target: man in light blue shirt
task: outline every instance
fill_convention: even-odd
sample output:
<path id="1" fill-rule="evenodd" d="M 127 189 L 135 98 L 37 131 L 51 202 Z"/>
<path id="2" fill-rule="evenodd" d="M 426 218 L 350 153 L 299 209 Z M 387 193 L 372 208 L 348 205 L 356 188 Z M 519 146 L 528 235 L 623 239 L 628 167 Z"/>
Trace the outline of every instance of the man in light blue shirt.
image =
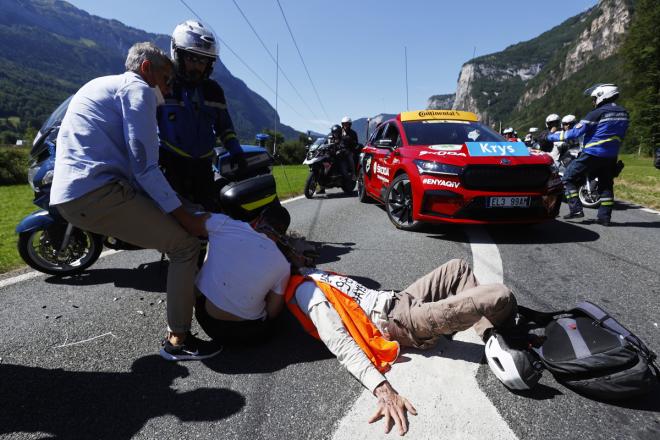
<path id="1" fill-rule="evenodd" d="M 158 142 L 156 108 L 163 101 L 162 94 L 168 93 L 173 72 L 171 60 L 153 43 L 137 43 L 129 51 L 124 74 L 97 78 L 84 85 L 73 97 L 59 130 L 54 175 L 51 191 L 51 205 L 56 205 L 63 217 L 77 227 L 104 235 L 108 235 L 144 248 L 161 250 L 167 254 L 170 261 L 167 282 L 167 316 L 169 333 L 160 352 L 168 360 L 202 359 L 218 354 L 221 348 L 212 343 L 200 341 L 190 334 L 194 299 L 193 285 L 200 245 L 197 237 L 205 234 L 206 216 L 195 216 L 188 213 L 158 167 Z"/>

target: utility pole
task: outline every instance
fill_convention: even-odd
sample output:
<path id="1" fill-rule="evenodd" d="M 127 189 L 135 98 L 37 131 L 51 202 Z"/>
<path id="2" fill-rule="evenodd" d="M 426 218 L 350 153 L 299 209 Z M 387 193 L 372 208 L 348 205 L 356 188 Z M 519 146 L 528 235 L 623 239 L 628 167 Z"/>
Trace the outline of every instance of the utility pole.
<path id="1" fill-rule="evenodd" d="M 277 147 L 276 143 L 277 141 L 277 130 L 278 124 L 277 125 L 278 112 L 277 114 L 278 108 L 278 87 L 279 71 L 278 73 L 279 67 L 279 46 L 280 45 L 276 44 L 276 71 L 275 104 L 274 129 L 273 150 L 273 156 L 275 156 Z"/>
<path id="2" fill-rule="evenodd" d="M 406 92 L 406 108 L 409 112 L 409 100 L 408 79 L 407 58 L 407 48 L 408 47 L 404 46 L 404 52 L 405 68 L 405 72 Z"/>

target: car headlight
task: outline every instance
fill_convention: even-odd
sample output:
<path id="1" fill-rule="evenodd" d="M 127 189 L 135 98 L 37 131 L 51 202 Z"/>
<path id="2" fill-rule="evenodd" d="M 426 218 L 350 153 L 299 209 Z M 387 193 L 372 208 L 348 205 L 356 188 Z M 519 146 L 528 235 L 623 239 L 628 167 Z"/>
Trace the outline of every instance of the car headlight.
<path id="1" fill-rule="evenodd" d="M 459 176 L 463 168 L 459 166 L 442 163 L 433 161 L 428 161 L 416 159 L 414 161 L 420 174 L 431 174 L 448 175 Z"/>

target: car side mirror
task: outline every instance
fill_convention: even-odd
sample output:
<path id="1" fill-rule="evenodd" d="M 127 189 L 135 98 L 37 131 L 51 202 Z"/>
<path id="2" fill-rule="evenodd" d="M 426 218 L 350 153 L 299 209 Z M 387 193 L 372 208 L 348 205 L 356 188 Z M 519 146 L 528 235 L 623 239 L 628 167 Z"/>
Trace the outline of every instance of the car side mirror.
<path id="1" fill-rule="evenodd" d="M 384 139 L 379 139 L 376 143 L 378 147 L 391 148 L 389 149 L 393 148 L 393 142 L 391 139 L 387 138 L 382 138 Z"/>

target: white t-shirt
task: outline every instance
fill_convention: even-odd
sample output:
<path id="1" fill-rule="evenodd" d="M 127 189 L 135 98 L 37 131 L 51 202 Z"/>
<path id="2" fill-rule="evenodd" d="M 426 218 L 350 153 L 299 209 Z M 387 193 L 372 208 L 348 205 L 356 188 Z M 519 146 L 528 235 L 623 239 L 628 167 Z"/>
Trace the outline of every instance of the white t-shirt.
<path id="1" fill-rule="evenodd" d="M 217 307 L 236 316 L 248 320 L 262 319 L 266 316 L 265 297 L 270 290 L 279 295 L 284 294 L 290 276 L 290 265 L 273 241 L 263 234 L 257 232 L 247 223 L 235 220 L 223 214 L 214 214 L 205 222 L 209 236 L 208 249 L 206 259 L 197 277 L 196 284 L 199 290 Z"/>

